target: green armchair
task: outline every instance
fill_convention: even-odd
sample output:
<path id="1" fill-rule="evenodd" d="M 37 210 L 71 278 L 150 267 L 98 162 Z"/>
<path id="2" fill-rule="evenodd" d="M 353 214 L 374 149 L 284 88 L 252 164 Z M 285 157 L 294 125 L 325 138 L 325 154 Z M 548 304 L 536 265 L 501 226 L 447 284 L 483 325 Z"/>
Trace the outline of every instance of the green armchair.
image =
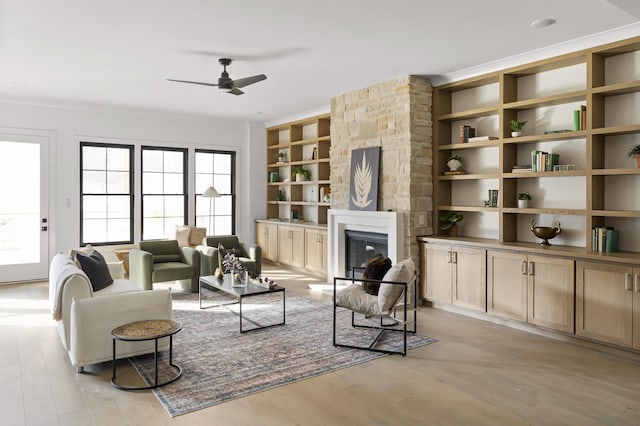
<path id="1" fill-rule="evenodd" d="M 138 284 L 145 290 L 152 290 L 153 283 L 179 280 L 182 288 L 190 292 L 198 292 L 198 283 L 200 275 L 201 261 L 200 252 L 190 247 L 179 247 L 177 240 L 155 240 L 153 241 L 140 241 L 137 248 L 132 249 L 129 254 L 130 280 Z"/>
<path id="2" fill-rule="evenodd" d="M 201 276 L 213 275 L 219 264 L 219 252 L 218 247 L 220 243 L 226 249 L 234 249 L 236 256 L 240 261 L 248 270 L 257 274 L 261 274 L 261 248 L 255 244 L 246 244 L 240 241 L 236 235 L 227 235 L 223 236 L 218 236 L 204 237 L 203 244 L 195 247 L 200 253 L 202 258 L 201 265 Z"/>

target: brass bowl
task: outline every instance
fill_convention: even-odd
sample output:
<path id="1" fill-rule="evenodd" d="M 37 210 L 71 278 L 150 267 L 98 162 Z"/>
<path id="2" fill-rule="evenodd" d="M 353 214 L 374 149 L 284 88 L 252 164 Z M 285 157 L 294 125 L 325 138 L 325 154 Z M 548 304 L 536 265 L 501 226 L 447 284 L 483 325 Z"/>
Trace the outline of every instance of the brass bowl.
<path id="1" fill-rule="evenodd" d="M 548 240 L 553 238 L 557 235 L 561 233 L 560 222 L 557 222 L 556 227 L 546 227 L 536 226 L 536 221 L 534 220 L 530 229 L 535 236 L 544 240 L 544 241 L 540 242 L 540 246 L 549 246 L 551 245 Z"/>

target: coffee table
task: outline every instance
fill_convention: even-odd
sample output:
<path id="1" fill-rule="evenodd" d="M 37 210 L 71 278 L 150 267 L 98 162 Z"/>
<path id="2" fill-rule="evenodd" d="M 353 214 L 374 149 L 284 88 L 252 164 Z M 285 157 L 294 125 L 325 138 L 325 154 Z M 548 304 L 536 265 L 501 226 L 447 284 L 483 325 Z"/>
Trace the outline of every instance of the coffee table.
<path id="1" fill-rule="evenodd" d="M 267 288 L 251 282 L 251 280 L 243 287 L 232 286 L 232 281 L 231 274 L 225 274 L 224 278 L 220 279 L 215 276 L 201 276 L 199 282 L 199 299 L 200 309 L 206 309 L 225 305 L 239 303 L 239 328 L 241 333 L 285 324 L 285 288 L 278 286 Z M 282 322 L 267 325 L 263 325 L 248 329 L 243 329 L 243 299 L 268 294 L 282 292 Z M 235 297 L 236 301 L 217 303 L 203 307 L 202 289 L 203 285 L 218 290 Z"/>

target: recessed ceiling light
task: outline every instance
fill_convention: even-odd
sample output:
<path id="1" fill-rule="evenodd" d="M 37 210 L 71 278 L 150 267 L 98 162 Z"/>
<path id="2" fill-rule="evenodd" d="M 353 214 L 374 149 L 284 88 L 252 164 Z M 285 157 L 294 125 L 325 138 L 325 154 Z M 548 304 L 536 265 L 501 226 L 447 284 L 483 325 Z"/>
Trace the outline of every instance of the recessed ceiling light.
<path id="1" fill-rule="evenodd" d="M 550 26 L 556 23 L 556 20 L 552 18 L 543 18 L 545 19 L 540 19 L 535 21 L 531 23 L 531 27 L 538 29 Z"/>

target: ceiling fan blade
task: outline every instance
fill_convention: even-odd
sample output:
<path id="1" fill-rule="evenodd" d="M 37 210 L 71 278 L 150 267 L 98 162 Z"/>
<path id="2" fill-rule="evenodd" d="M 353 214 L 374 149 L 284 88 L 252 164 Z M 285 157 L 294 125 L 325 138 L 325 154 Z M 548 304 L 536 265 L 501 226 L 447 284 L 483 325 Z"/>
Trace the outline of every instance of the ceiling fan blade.
<path id="1" fill-rule="evenodd" d="M 168 81 L 185 83 L 201 85 L 210 86 L 219 86 L 219 84 L 200 82 L 183 80 L 169 79 L 167 79 Z"/>
<path id="2" fill-rule="evenodd" d="M 236 87 L 244 87 L 258 82 L 266 79 L 267 77 L 263 74 L 259 74 L 261 75 L 257 75 L 249 77 L 233 80 L 233 86 Z"/>
<path id="3" fill-rule="evenodd" d="M 229 90 L 226 92 L 236 95 L 241 95 L 245 93 L 236 87 L 234 87 Z"/>

